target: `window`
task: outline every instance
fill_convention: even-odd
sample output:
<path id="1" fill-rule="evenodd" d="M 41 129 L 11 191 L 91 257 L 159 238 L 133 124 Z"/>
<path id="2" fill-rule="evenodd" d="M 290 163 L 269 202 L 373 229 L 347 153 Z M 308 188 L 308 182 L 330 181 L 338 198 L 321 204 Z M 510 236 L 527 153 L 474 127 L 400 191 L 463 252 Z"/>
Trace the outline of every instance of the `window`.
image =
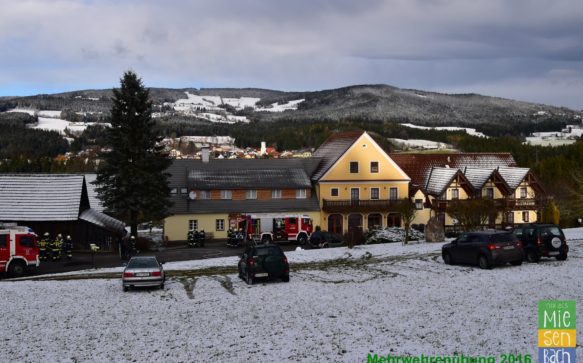
<path id="1" fill-rule="evenodd" d="M 520 198 L 527 198 L 527 188 L 525 187 L 521 187 L 520 190 Z"/>
<path id="2" fill-rule="evenodd" d="M 394 187 L 391 187 L 389 191 L 389 199 L 392 200 L 397 200 L 398 198 L 398 188 Z"/>
<path id="3" fill-rule="evenodd" d="M 486 198 L 491 199 L 495 198 L 494 197 L 494 189 L 489 187 L 490 188 L 486 188 Z"/>
<path id="4" fill-rule="evenodd" d="M 379 198 L 379 188 L 371 188 L 371 199 L 376 200 L 380 199 Z"/>
<path id="5" fill-rule="evenodd" d="M 359 200 L 359 188 L 351 188 L 351 200 Z"/>
<path id="6" fill-rule="evenodd" d="M 423 208 L 423 199 L 415 199 L 415 208 L 418 210 L 422 210 Z"/>
<path id="7" fill-rule="evenodd" d="M 211 192 L 207 190 L 202 190 L 198 193 L 199 195 L 199 199 L 211 199 Z"/>
<path id="8" fill-rule="evenodd" d="M 514 223 L 514 212 L 508 212 L 507 217 L 507 223 L 512 224 Z"/>
<path id="9" fill-rule="evenodd" d="M 227 200 L 232 199 L 232 191 L 230 190 L 221 190 L 221 199 Z"/>
<path id="10" fill-rule="evenodd" d="M 216 231 L 224 231 L 224 219 L 217 219 L 216 222 Z"/>
<path id="11" fill-rule="evenodd" d="M 272 192 L 272 199 L 281 199 L 282 197 L 282 190 L 280 189 L 273 189 Z"/>
<path id="12" fill-rule="evenodd" d="M 34 247 L 34 241 L 33 237 L 27 236 L 21 236 L 20 239 L 20 246 L 25 247 Z"/>
<path id="13" fill-rule="evenodd" d="M 357 161 L 351 161 L 350 164 L 350 173 L 358 173 L 359 171 L 359 166 Z"/>
<path id="14" fill-rule="evenodd" d="M 331 188 L 330 193 L 331 196 L 333 197 L 337 197 L 339 196 L 339 192 L 338 188 Z"/>
<path id="15" fill-rule="evenodd" d="M 0 235 L 0 248 L 6 248 L 8 244 L 8 236 L 7 234 L 5 235 Z"/>
<path id="16" fill-rule="evenodd" d="M 170 194 L 173 195 L 177 195 L 178 191 L 178 189 L 176 188 L 171 188 L 170 190 Z"/>
<path id="17" fill-rule="evenodd" d="M 376 161 L 372 161 L 370 164 L 370 172 L 373 173 L 378 173 L 379 171 L 379 163 Z"/>
<path id="18" fill-rule="evenodd" d="M 459 189 L 455 188 L 451 190 L 451 199 L 454 200 L 458 200 L 459 198 Z"/>
<path id="19" fill-rule="evenodd" d="M 306 199 L 307 197 L 307 193 L 306 189 L 297 189 L 296 192 L 296 199 Z"/>
<path id="20" fill-rule="evenodd" d="M 528 211 L 524 211 L 523 210 L 522 215 L 523 222 L 529 222 L 529 213 Z"/>
<path id="21" fill-rule="evenodd" d="M 188 189 L 186 188 L 181 188 L 180 190 L 180 194 L 188 194 Z"/>
<path id="22" fill-rule="evenodd" d="M 198 220 L 189 220 L 188 222 L 189 230 L 198 230 Z"/>
<path id="23" fill-rule="evenodd" d="M 246 199 L 257 199 L 257 190 L 247 190 L 246 193 Z"/>

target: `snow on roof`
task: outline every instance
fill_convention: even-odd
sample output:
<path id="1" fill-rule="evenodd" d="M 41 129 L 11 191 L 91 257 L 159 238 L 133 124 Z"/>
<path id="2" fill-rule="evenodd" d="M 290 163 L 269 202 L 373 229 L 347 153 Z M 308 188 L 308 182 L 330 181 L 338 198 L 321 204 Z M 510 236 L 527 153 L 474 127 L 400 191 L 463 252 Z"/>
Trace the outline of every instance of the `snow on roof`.
<path id="1" fill-rule="evenodd" d="M 98 194 L 96 190 L 96 186 L 92 183 L 96 180 L 97 176 L 96 174 L 86 174 L 85 176 L 88 195 L 90 207 L 95 210 L 102 213 L 105 209 L 101 201 L 98 197 Z"/>
<path id="2" fill-rule="evenodd" d="M 388 154 L 402 170 L 411 178 L 412 184 L 419 186 L 426 186 L 432 167 L 447 167 L 463 170 L 467 167 L 486 169 L 494 169 L 498 167 L 507 167 L 516 166 L 516 162 L 510 153 L 437 153 L 419 154 L 397 153 Z"/>
<path id="3" fill-rule="evenodd" d="M 435 195 L 439 195 L 443 193 L 447 186 L 451 184 L 452 180 L 458 172 L 458 169 L 442 167 L 436 167 L 431 170 L 429 178 L 427 179 L 426 190 L 428 194 Z"/>
<path id="4" fill-rule="evenodd" d="M 84 175 L 46 174 L 2 174 L 0 178 L 0 220 L 7 221 L 70 221 L 78 219 L 82 198 Z"/>
<path id="5" fill-rule="evenodd" d="M 313 180 L 319 180 L 332 166 L 350 147 L 355 142 L 360 138 L 365 131 L 351 131 L 349 132 L 343 132 L 333 133 L 313 154 L 314 157 L 322 158 L 322 162 L 312 177 Z"/>
<path id="6" fill-rule="evenodd" d="M 528 173 L 530 169 L 529 168 L 509 167 L 498 167 L 498 171 L 512 190 L 516 189 L 524 179 Z"/>
<path id="7" fill-rule="evenodd" d="M 486 168 L 487 169 L 466 167 L 464 171 L 463 171 L 465 176 L 473 187 L 475 189 L 481 189 L 491 176 L 494 169 Z"/>

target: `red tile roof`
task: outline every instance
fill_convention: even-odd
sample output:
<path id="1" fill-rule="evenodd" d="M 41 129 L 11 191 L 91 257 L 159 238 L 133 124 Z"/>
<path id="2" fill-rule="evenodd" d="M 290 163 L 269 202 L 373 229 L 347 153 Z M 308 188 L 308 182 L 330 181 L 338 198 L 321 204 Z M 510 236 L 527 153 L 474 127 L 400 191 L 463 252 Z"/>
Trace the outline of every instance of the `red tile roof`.
<path id="1" fill-rule="evenodd" d="M 437 153 L 433 154 L 391 153 L 389 155 L 395 162 L 411 179 L 413 186 L 425 187 L 430 174 L 433 167 L 446 167 L 459 169 L 463 172 L 466 167 L 489 169 L 494 169 L 498 167 L 511 167 L 516 166 L 516 162 L 510 153 Z"/>

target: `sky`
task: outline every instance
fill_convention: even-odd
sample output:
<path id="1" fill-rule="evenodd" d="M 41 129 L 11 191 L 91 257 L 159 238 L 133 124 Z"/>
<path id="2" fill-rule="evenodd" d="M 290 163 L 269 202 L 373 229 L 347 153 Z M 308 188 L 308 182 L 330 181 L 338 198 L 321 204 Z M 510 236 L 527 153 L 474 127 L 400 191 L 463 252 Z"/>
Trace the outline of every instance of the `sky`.
<path id="1" fill-rule="evenodd" d="M 147 87 L 256 87 L 289 91 L 306 91 L 328 89 L 357 84 L 388 84 L 398 87 L 450 93 L 475 93 L 567 107 L 583 110 L 583 0 L 219 0 L 17 0 L 0 0 L 0 96 L 52 93 L 84 89 L 117 87 L 123 72 L 130 69 L 138 73 Z"/>

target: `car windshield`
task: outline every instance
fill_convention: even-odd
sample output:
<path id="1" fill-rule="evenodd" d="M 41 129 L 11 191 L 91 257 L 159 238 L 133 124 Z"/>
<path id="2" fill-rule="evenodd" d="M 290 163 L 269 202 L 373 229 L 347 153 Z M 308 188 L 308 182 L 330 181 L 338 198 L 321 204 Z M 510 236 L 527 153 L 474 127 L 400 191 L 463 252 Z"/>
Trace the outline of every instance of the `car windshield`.
<path id="1" fill-rule="evenodd" d="M 503 233 L 505 234 L 495 234 L 491 236 L 491 242 L 496 243 L 503 243 L 512 242 L 516 241 L 516 236 L 512 234 L 508 233 Z"/>
<path id="2" fill-rule="evenodd" d="M 134 268 L 157 268 L 159 267 L 156 259 L 152 258 L 134 258 L 129 261 L 129 262 L 127 267 L 131 269 Z"/>
<path id="3" fill-rule="evenodd" d="M 256 249 L 256 256 L 279 255 L 283 254 L 282 253 L 281 249 L 279 247 L 273 246 L 272 247 L 262 248 L 260 248 Z"/>

